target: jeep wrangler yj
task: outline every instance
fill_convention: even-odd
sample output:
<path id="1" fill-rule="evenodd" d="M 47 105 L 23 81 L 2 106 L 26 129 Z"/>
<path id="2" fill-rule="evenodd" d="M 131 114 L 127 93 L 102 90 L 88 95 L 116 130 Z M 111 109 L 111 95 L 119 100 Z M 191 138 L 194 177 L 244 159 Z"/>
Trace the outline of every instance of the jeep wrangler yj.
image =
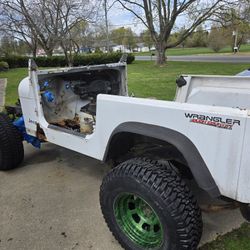
<path id="1" fill-rule="evenodd" d="M 106 222 L 115 237 L 125 249 L 134 250 L 152 249 L 157 250 L 193 250 L 197 248 L 202 234 L 202 214 L 196 198 L 187 180 L 191 180 L 213 197 L 238 203 L 245 218 L 250 221 L 250 166 L 250 70 L 236 76 L 182 76 L 177 81 L 177 94 L 174 102 L 128 97 L 126 63 L 122 61 L 116 64 L 47 70 L 39 70 L 32 59 L 29 63 L 29 76 L 20 82 L 19 89 L 19 102 L 16 106 L 6 107 L 6 114 L 0 114 L 0 169 L 4 171 L 17 167 L 24 159 L 23 140 L 38 148 L 45 142 L 53 143 L 110 164 L 112 168 L 104 179 L 100 189 L 100 204 Z"/>

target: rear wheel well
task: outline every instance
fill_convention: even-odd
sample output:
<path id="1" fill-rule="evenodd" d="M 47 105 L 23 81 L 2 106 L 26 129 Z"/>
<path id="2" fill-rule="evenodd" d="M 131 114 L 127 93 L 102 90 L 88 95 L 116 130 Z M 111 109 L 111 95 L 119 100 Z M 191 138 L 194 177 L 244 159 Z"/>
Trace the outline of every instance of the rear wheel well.
<path id="1" fill-rule="evenodd" d="M 114 130 L 107 147 L 103 160 L 106 162 L 114 163 L 115 165 L 130 158 L 139 157 L 147 157 L 153 160 L 165 160 L 170 161 L 180 170 L 184 170 L 185 175 L 188 177 L 194 177 L 194 179 L 197 183 L 199 187 L 209 193 L 213 197 L 218 197 L 221 195 L 218 187 L 209 169 L 195 144 L 185 135 L 175 130 L 168 128 L 155 125 L 135 122 L 128 122 L 121 124 Z"/>
<path id="2" fill-rule="evenodd" d="M 129 132 L 121 132 L 114 135 L 109 145 L 109 149 L 106 158 L 106 162 L 114 166 L 115 166 L 129 159 L 139 157 L 145 157 L 149 158 L 153 160 L 162 161 L 166 160 L 171 162 L 179 171 L 184 177 L 191 178 L 193 177 L 186 160 L 180 151 L 173 145 L 163 140 L 157 139 L 149 136 L 137 134 Z"/>

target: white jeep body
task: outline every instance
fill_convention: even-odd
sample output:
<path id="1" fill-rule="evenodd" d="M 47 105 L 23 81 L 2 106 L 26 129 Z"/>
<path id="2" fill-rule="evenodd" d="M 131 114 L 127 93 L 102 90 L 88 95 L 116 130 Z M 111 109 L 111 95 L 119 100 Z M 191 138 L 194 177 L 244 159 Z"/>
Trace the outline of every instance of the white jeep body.
<path id="1" fill-rule="evenodd" d="M 178 150 L 185 160 L 199 186 L 214 196 L 224 196 L 243 203 L 250 203 L 250 165 L 250 76 L 184 76 L 186 84 L 177 89 L 175 102 L 128 97 L 126 69 L 126 63 L 119 63 L 107 65 L 39 71 L 31 64 L 29 77 L 25 78 L 20 84 L 19 93 L 27 134 L 38 137 L 38 128 L 43 131 L 47 141 L 105 162 L 114 136 L 124 133 L 137 134 L 154 138 L 164 141 Z M 59 126 L 62 120 L 77 118 L 81 125 L 81 119 L 83 111 L 91 102 L 96 109 L 93 119 L 93 126 L 91 132 L 83 133 Z M 83 95 L 75 94 L 80 88 L 81 92 L 86 84 L 91 91 L 96 88 L 95 84 L 105 75 L 106 82 L 99 82 L 104 86 L 109 86 L 109 94 L 96 93 L 97 99 Z M 50 101 L 44 97 L 41 88 L 46 88 L 46 85 L 53 96 Z M 83 81 L 84 76 L 89 79 L 78 84 L 79 80 Z M 122 140 L 116 145 L 124 145 Z M 98 78 L 94 79 L 95 74 Z"/>

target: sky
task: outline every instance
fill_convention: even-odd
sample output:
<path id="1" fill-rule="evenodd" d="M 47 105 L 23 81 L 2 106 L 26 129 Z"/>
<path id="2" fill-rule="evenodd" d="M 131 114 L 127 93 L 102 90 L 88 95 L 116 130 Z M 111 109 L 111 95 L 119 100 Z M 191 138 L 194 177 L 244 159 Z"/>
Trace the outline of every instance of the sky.
<path id="1" fill-rule="evenodd" d="M 108 15 L 109 15 L 110 28 L 112 29 L 121 28 L 119 27 L 131 28 L 135 33 L 139 34 L 144 30 L 146 29 L 145 25 L 139 20 L 131 13 L 121 8 L 120 6 L 116 5 L 112 8 L 111 8 Z M 184 25 L 186 21 L 186 17 L 182 17 L 178 19 L 176 24 L 180 27 Z"/>
<path id="2" fill-rule="evenodd" d="M 142 31 L 146 29 L 144 25 L 137 19 L 135 18 L 133 14 L 121 8 L 120 6 L 116 5 L 109 11 L 109 16 L 110 28 L 113 29 L 117 28 L 122 27 L 128 28 L 129 27 L 135 32 L 139 34 Z"/>

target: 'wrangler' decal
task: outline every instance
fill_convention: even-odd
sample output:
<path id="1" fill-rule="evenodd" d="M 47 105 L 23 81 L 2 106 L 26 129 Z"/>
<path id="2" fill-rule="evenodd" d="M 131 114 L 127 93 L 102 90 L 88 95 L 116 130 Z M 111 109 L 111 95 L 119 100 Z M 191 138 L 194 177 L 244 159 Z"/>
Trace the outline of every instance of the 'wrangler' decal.
<path id="1" fill-rule="evenodd" d="M 240 120 L 228 119 L 224 119 L 221 117 L 210 116 L 202 115 L 197 114 L 185 113 L 185 117 L 190 119 L 190 122 L 195 123 L 211 126 L 219 128 L 232 130 L 234 125 L 236 125 L 240 126 L 241 124 Z"/>

